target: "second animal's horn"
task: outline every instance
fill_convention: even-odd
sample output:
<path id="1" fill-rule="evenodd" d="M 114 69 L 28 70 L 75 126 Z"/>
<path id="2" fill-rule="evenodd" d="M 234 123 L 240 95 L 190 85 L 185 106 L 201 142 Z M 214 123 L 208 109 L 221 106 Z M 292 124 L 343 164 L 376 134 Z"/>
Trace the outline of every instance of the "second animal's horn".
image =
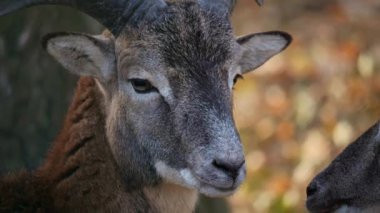
<path id="1" fill-rule="evenodd" d="M 257 4 L 261 6 L 264 4 L 264 0 L 256 0 Z"/>
<path id="2" fill-rule="evenodd" d="M 116 37 L 127 24 L 136 24 L 141 20 L 155 15 L 158 9 L 166 6 L 166 3 L 162 0 L 0 0 L 0 16 L 8 14 L 20 9 L 37 5 L 45 5 L 50 4 L 67 6 L 78 9 L 81 11 L 86 13 L 96 19 L 112 32 Z"/>

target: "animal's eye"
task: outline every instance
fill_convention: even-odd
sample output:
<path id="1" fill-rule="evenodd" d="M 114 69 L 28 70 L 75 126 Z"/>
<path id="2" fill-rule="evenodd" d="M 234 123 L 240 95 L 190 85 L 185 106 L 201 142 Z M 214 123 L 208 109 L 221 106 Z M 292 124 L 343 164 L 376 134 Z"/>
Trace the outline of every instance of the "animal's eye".
<path id="1" fill-rule="evenodd" d="M 130 79 L 129 81 L 132 85 L 134 89 L 137 93 L 146 94 L 144 93 L 156 92 L 157 90 L 156 88 L 152 86 L 152 85 L 148 80 L 142 79 Z"/>
<path id="2" fill-rule="evenodd" d="M 243 79 L 243 76 L 239 74 L 238 74 L 234 77 L 233 84 L 235 85 L 239 79 Z"/>

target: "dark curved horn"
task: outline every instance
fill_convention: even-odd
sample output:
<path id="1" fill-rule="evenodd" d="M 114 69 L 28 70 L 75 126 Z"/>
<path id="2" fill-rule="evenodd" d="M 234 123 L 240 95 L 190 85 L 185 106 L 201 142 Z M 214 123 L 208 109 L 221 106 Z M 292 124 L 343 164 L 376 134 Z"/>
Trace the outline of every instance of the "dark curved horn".
<path id="1" fill-rule="evenodd" d="M 228 11 L 231 14 L 236 3 L 236 0 L 199 0 L 199 2 L 202 6 L 203 7 L 215 10 L 217 10 L 220 12 L 224 12 Z M 257 4 L 260 6 L 262 6 L 264 2 L 264 0 L 256 0 Z"/>
<path id="2" fill-rule="evenodd" d="M 69 6 L 80 10 L 81 11 L 86 13 L 96 19 L 112 32 L 115 36 L 119 35 L 125 25 L 129 24 L 133 25 L 146 18 L 155 16 L 159 8 L 165 7 L 166 3 L 162 0 L 0 0 L 0 16 L 8 14 L 22 8 L 38 5 L 42 5 L 51 4 Z"/>
<path id="3" fill-rule="evenodd" d="M 236 0 L 199 0 L 200 5 L 204 8 L 207 8 L 211 10 L 216 10 L 216 11 L 224 13 L 225 12 L 231 13 L 233 9 L 236 2 Z"/>

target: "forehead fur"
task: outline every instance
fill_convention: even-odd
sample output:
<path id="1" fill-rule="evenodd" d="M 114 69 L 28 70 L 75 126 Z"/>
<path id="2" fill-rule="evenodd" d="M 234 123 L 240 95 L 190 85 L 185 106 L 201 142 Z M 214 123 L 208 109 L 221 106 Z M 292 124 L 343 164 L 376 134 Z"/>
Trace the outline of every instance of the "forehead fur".
<path id="1" fill-rule="evenodd" d="M 206 96 L 213 100 L 225 93 L 223 96 L 229 96 L 228 79 L 229 75 L 228 70 L 231 66 L 234 59 L 238 56 L 237 51 L 239 46 L 235 40 L 233 35 L 228 13 L 219 13 L 212 10 L 203 10 L 196 1 L 186 2 L 181 1 L 179 2 L 171 3 L 158 14 L 160 14 L 154 21 L 142 23 L 138 28 L 127 28 L 123 35 L 118 39 L 121 43 L 119 51 L 124 53 L 120 55 L 121 67 L 132 62 L 144 67 L 147 72 L 157 72 L 164 73 L 173 88 L 173 95 L 177 97 L 184 96 L 183 92 L 189 92 L 197 90 L 196 96 L 204 98 Z M 126 57 L 130 60 L 122 60 Z M 126 46 L 128 51 L 123 50 Z"/>
<path id="2" fill-rule="evenodd" d="M 177 70 L 185 69 L 189 71 L 193 70 L 199 72 L 209 70 L 218 66 L 223 66 L 226 61 L 232 57 L 232 44 L 233 38 L 231 29 L 228 18 L 228 14 L 217 14 L 210 11 L 204 11 L 194 2 L 181 3 L 174 3 L 170 4 L 149 30 L 149 34 L 153 36 L 158 45 L 158 50 L 165 64 Z"/>

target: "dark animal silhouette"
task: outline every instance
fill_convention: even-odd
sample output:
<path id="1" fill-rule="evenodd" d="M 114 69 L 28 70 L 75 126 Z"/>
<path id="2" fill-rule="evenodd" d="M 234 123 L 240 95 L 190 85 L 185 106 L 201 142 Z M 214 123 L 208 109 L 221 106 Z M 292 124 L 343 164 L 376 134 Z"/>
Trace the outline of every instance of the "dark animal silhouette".
<path id="1" fill-rule="evenodd" d="M 332 212 L 351 213 L 360 212 L 375 213 L 380 212 L 380 121 L 379 121 L 355 141 L 346 148 L 326 169 L 316 176 L 307 188 L 307 208 L 312 212 Z"/>

